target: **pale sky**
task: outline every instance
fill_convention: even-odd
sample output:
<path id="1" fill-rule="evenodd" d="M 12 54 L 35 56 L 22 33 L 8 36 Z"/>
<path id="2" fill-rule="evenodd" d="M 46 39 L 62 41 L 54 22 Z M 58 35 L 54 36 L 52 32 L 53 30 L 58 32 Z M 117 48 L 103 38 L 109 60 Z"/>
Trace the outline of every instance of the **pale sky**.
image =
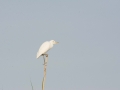
<path id="1" fill-rule="evenodd" d="M 120 0 L 58 0 L 60 1 L 53 0 L 49 1 L 37 0 L 0 0 L 0 90 L 31 90 L 30 77 L 32 82 L 34 90 L 41 90 L 41 87 L 43 75 L 43 58 L 36 59 L 36 54 L 40 46 L 44 41 L 48 41 L 53 39 L 56 41 L 61 42 L 57 45 L 56 45 L 48 52 L 49 56 L 47 68 L 47 74 L 45 86 L 45 90 L 120 90 Z"/>

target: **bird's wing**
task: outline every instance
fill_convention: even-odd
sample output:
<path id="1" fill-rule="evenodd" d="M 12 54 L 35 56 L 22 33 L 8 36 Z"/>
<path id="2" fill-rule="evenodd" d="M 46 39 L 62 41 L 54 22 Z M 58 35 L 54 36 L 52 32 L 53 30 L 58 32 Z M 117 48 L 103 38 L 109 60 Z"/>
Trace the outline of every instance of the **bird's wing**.
<path id="1" fill-rule="evenodd" d="M 50 43 L 48 42 L 44 42 L 40 47 L 37 53 L 37 57 L 35 58 L 38 58 L 43 54 L 47 52 L 50 48 Z"/>

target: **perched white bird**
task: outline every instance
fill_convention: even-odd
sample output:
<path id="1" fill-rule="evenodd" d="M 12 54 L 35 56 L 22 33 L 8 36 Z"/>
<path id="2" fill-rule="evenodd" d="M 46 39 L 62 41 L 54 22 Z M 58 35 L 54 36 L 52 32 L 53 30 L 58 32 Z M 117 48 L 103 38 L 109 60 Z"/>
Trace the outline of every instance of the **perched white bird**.
<path id="1" fill-rule="evenodd" d="M 38 58 L 44 54 L 45 54 L 54 46 L 52 45 L 59 43 L 53 40 L 49 40 L 51 41 L 47 41 L 42 44 L 39 49 L 37 53 L 36 59 L 37 58 Z"/>

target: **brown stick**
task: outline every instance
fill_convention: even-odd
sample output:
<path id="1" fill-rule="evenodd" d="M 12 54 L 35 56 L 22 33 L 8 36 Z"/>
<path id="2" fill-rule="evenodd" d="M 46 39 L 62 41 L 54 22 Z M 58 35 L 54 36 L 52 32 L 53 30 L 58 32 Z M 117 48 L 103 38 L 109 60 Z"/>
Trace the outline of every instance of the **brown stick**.
<path id="1" fill-rule="evenodd" d="M 46 71 L 48 59 L 48 55 L 46 54 L 45 53 L 46 58 L 44 60 L 44 75 L 42 83 L 42 90 L 44 90 L 46 77 Z M 44 56 L 43 55 L 43 57 L 44 57 Z"/>

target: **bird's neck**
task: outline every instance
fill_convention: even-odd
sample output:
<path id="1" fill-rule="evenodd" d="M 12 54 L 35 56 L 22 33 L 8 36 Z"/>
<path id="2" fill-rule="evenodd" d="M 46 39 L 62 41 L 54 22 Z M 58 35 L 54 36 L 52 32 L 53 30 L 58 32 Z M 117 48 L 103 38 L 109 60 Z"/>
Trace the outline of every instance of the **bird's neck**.
<path id="1" fill-rule="evenodd" d="M 50 48 L 54 47 L 53 46 L 53 45 L 50 41 Z"/>

